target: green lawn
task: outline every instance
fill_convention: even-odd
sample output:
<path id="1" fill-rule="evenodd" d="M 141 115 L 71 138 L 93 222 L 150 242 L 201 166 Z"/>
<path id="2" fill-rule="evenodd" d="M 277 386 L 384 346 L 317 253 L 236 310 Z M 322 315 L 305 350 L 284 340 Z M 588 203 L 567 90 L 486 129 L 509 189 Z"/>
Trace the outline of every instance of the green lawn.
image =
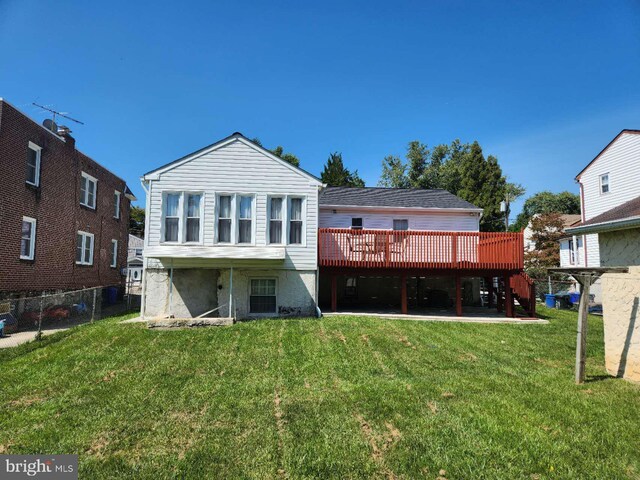
<path id="1" fill-rule="evenodd" d="M 573 384 L 576 313 L 541 310 L 552 322 L 548 325 L 483 325 L 352 318 L 269 320 L 196 330 L 150 331 L 140 324 L 119 324 L 119 317 L 51 336 L 41 343 L 0 351 L 1 378 L 0 453 L 79 453 L 81 478 L 377 478 L 582 478 L 614 479 L 640 477 L 640 388 L 620 379 L 604 378 L 602 320 L 591 316 L 587 381 L 583 387 Z"/>

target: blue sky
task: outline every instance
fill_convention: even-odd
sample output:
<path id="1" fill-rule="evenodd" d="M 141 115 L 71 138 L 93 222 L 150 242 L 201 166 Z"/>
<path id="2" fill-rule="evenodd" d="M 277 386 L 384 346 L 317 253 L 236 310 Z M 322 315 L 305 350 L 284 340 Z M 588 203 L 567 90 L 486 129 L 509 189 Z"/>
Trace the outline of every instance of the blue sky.
<path id="1" fill-rule="evenodd" d="M 270 2 L 91 2 L 0 0 L 0 95 L 40 122 L 47 117 L 30 103 L 45 103 L 84 121 L 86 126 L 71 125 L 79 148 L 127 180 L 142 201 L 139 175 L 237 131 L 260 139 L 267 148 L 280 144 L 300 158 L 304 168 L 318 175 L 330 151 L 341 151 L 349 169 L 357 169 L 368 185 L 376 185 L 384 155 L 404 153 L 408 141 L 418 139 L 432 146 L 456 138 L 466 141 L 479 140 L 486 153 L 496 155 L 510 180 L 524 184 L 528 195 L 545 189 L 578 191 L 572 178 L 623 128 L 640 128 L 640 1 L 487 2 L 448 1 L 384 2 L 374 1 Z"/>

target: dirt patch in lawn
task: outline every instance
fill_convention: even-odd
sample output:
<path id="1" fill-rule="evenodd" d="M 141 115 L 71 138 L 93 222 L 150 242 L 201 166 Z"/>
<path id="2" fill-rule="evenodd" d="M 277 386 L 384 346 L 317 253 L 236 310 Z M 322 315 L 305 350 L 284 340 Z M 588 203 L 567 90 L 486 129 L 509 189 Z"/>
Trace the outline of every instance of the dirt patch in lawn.
<path id="1" fill-rule="evenodd" d="M 385 464 L 385 455 L 402 437 L 401 432 L 390 422 L 385 422 L 386 433 L 376 434 L 370 424 L 361 414 L 357 414 L 356 418 L 360 424 L 360 428 L 363 436 L 371 448 L 371 456 L 375 463 L 378 464 L 382 472 L 387 479 L 396 479 L 397 477 L 393 471 Z"/>

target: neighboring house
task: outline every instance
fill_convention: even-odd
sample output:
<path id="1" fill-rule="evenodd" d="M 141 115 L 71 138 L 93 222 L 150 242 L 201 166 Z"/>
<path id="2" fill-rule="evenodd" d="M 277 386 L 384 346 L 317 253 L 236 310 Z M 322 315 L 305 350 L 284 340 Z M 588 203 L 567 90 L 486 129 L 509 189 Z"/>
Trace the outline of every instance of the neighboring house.
<path id="1" fill-rule="evenodd" d="M 524 247 L 525 251 L 530 251 L 535 250 L 536 246 L 533 237 L 532 221 L 530 220 L 527 225 L 523 231 L 524 239 Z M 561 214 L 560 216 L 562 220 L 563 226 L 563 230 L 579 222 L 582 217 L 578 214 Z M 560 262 L 562 266 L 563 260 L 563 254 L 561 251 L 560 258 Z M 576 259 L 578 257 L 574 255 L 570 258 Z M 564 259 L 568 261 L 569 257 L 568 256 Z M 539 214 L 534 215 L 536 218 Z"/>
<path id="2" fill-rule="evenodd" d="M 122 272 L 126 265 L 130 201 L 135 199 L 123 180 L 75 148 L 75 141 L 66 128 L 60 128 L 53 131 L 38 124 L 4 100 L 0 98 L 0 177 L 2 181 L 2 206 L 0 210 L 0 296 L 21 295 L 98 286 L 123 286 Z"/>
<path id="3" fill-rule="evenodd" d="M 144 255 L 146 265 L 143 283 L 142 313 L 144 317 L 163 317 L 190 318 L 204 315 L 241 318 L 258 316 L 295 315 L 315 315 L 317 299 L 317 240 L 318 196 L 322 183 L 319 179 L 281 159 L 237 132 L 226 138 L 144 175 L 141 180 L 147 192 L 147 207 Z"/>
<path id="4" fill-rule="evenodd" d="M 521 304 L 533 312 L 533 289 L 523 271 L 522 233 L 479 233 L 479 221 L 482 210 L 443 190 L 429 190 L 325 187 L 318 179 L 274 155 L 237 132 L 231 136 L 144 175 L 141 179 L 147 194 L 142 313 L 145 318 L 199 319 L 193 323 L 209 321 L 208 317 L 244 318 L 260 316 L 314 315 L 320 303 L 334 310 L 359 300 L 362 306 L 398 306 L 406 314 L 408 306 L 448 308 L 454 306 L 458 315 L 462 314 L 462 305 L 480 305 L 480 278 L 492 286 L 496 277 L 505 283 L 503 307 L 508 316 L 514 315 L 513 298 L 517 295 Z"/>
<path id="5" fill-rule="evenodd" d="M 582 222 L 566 231 L 572 235 L 582 238 L 586 253 L 585 267 L 605 266 L 640 265 L 637 245 L 640 238 L 640 216 L 637 207 L 640 197 L 640 130 L 623 130 L 575 177 L 580 186 L 582 213 Z"/>
<path id="6" fill-rule="evenodd" d="M 560 267 L 577 266 L 584 266 L 585 262 L 584 248 L 582 239 L 580 236 L 570 235 L 560 239 Z M 561 216 L 563 221 L 564 231 L 581 222 L 581 215 L 570 215 L 566 214 Z"/>
<path id="7" fill-rule="evenodd" d="M 143 262 L 144 241 L 142 238 L 129 234 L 128 239 L 127 274 L 127 285 L 137 285 L 141 284 L 143 271 Z"/>

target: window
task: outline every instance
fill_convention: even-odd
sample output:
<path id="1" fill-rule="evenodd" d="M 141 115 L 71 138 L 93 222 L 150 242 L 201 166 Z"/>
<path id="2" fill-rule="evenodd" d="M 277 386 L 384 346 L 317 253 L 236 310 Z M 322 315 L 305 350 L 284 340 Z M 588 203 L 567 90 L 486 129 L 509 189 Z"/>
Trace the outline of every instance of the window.
<path id="1" fill-rule="evenodd" d="M 41 153 L 42 148 L 31 142 L 30 141 L 28 145 L 27 164 L 27 172 L 26 183 L 31 184 L 29 185 L 39 186 L 40 175 Z"/>
<path id="2" fill-rule="evenodd" d="M 218 241 L 220 243 L 231 243 L 231 234 L 232 230 L 231 226 L 232 222 L 232 197 L 229 195 L 221 195 L 218 199 Z"/>
<path id="3" fill-rule="evenodd" d="M 77 232 L 76 255 L 76 264 L 85 265 L 93 265 L 94 235 L 86 232 L 79 231 Z"/>
<path id="4" fill-rule="evenodd" d="M 579 262 L 579 256 L 580 240 L 578 237 L 575 241 L 572 239 L 569 240 L 569 260 L 571 265 L 577 265 Z"/>
<path id="5" fill-rule="evenodd" d="M 345 290 L 345 297 L 352 298 L 358 297 L 357 296 L 357 278 L 355 277 L 347 277 L 346 279 Z"/>
<path id="6" fill-rule="evenodd" d="M 135 251 L 135 256 L 142 256 L 143 254 L 143 249 L 141 248 L 136 248 Z"/>
<path id="7" fill-rule="evenodd" d="M 362 229 L 363 227 L 363 219 L 361 218 L 352 218 L 351 224 L 351 228 L 354 229 Z"/>
<path id="8" fill-rule="evenodd" d="M 121 192 L 117 191 L 114 191 L 114 218 L 119 219 L 120 217 L 120 204 Z"/>
<path id="9" fill-rule="evenodd" d="M 96 195 L 97 179 L 89 175 L 82 171 L 81 178 L 81 187 L 80 204 L 90 208 L 95 209 L 96 207 Z"/>
<path id="10" fill-rule="evenodd" d="M 283 207 L 284 205 L 283 198 L 274 197 L 269 199 L 269 243 L 274 244 L 279 244 L 283 243 L 282 237 L 283 231 Z"/>
<path id="11" fill-rule="evenodd" d="M 609 193 L 610 189 L 609 180 L 609 174 L 607 173 L 600 176 L 600 184 L 601 194 L 604 194 Z"/>
<path id="12" fill-rule="evenodd" d="M 251 243 L 252 239 L 252 211 L 253 197 L 249 196 L 240 196 L 239 199 L 238 236 L 238 243 Z"/>
<path id="13" fill-rule="evenodd" d="M 201 213 L 201 203 L 202 194 L 187 194 L 187 204 L 186 227 L 186 242 L 200 242 L 200 229 L 201 223 L 200 219 Z"/>
<path id="14" fill-rule="evenodd" d="M 269 313 L 276 313 L 276 279 L 251 279 L 250 288 L 250 313 L 258 314 Z"/>
<path id="15" fill-rule="evenodd" d="M 177 193 L 170 193 L 165 196 L 164 213 L 164 242 L 178 242 L 179 235 L 180 214 L 179 216 L 180 206 L 181 194 Z"/>
<path id="16" fill-rule="evenodd" d="M 289 244 L 302 244 L 303 219 L 302 214 L 303 198 L 291 198 L 289 208 Z"/>
<path id="17" fill-rule="evenodd" d="M 393 222 L 393 230 L 400 231 L 404 231 L 408 230 L 408 220 L 404 219 L 394 219 Z"/>
<path id="18" fill-rule="evenodd" d="M 118 242 L 118 241 L 114 239 L 112 241 L 111 262 L 110 266 L 114 269 L 117 265 Z"/>
<path id="19" fill-rule="evenodd" d="M 27 260 L 33 260 L 35 251 L 36 220 L 29 217 L 23 217 L 22 221 L 21 240 L 20 259 Z"/>

